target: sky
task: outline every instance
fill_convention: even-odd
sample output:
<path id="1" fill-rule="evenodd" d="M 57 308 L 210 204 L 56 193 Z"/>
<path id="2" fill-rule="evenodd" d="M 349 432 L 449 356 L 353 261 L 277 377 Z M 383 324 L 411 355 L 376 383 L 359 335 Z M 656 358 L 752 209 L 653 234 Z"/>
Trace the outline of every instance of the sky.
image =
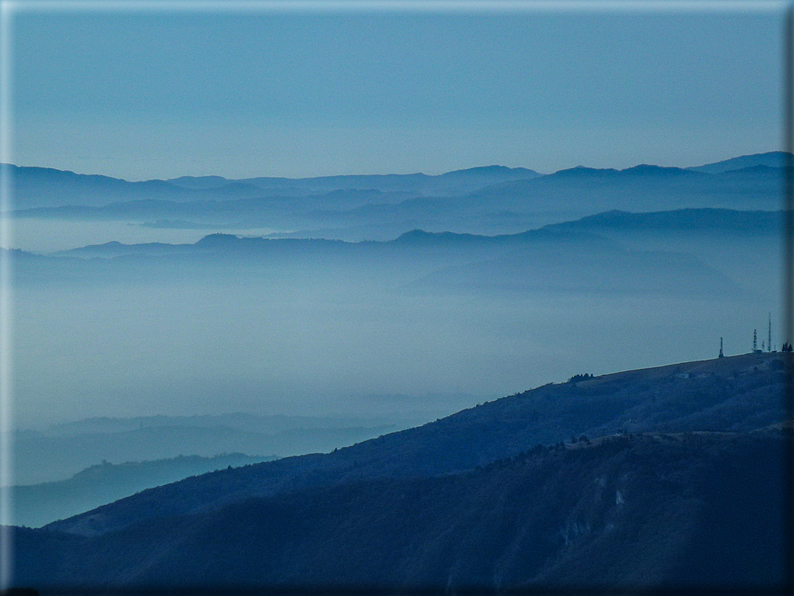
<path id="1" fill-rule="evenodd" d="M 424 172 L 430 174 L 489 164 L 527 167 L 546 173 L 578 165 L 625 168 L 641 163 L 681 166 L 698 165 L 740 155 L 781 149 L 781 11 L 685 11 L 466 11 L 420 12 L 408 10 L 218 11 L 20 10 L 13 15 L 12 48 L 13 163 L 111 175 L 132 180 L 197 175 L 301 177 L 332 174 Z"/>

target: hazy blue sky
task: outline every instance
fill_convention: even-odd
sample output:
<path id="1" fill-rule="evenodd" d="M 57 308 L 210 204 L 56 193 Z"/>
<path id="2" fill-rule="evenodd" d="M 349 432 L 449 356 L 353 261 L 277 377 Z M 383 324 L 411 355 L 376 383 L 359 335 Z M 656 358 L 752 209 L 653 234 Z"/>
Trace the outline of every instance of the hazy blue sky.
<path id="1" fill-rule="evenodd" d="M 573 13 L 427 14 L 397 12 L 280 14 L 268 13 L 23 12 L 16 15 L 13 31 L 15 162 L 138 179 L 210 174 L 238 177 L 261 175 L 303 176 L 343 173 L 438 172 L 493 163 L 528 167 L 546 172 L 577 165 L 623 168 L 641 163 L 688 166 L 745 154 L 780 149 L 781 14 L 754 12 Z"/>

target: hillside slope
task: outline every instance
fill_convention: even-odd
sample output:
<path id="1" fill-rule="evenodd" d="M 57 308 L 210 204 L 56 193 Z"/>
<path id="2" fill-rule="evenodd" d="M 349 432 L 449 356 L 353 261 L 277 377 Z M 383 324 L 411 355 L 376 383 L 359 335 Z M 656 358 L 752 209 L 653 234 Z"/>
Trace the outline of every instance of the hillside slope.
<path id="1" fill-rule="evenodd" d="M 647 589 L 780 590 L 786 580 L 782 450 L 784 443 L 781 431 L 745 433 L 693 433 L 614 437 L 565 447 L 537 448 L 478 470 L 440 477 L 352 482 L 338 486 L 309 489 L 243 502 L 218 511 L 150 520 L 117 532 L 89 538 L 48 531 L 16 531 L 17 584 L 37 587 L 154 588 L 265 588 L 354 590 L 415 588 L 446 591 L 464 588 L 488 591 L 510 588 L 616 590 Z"/>
<path id="2" fill-rule="evenodd" d="M 784 390 L 784 354 L 748 354 L 747 355 L 612 374 L 578 382 L 549 385 L 484 404 L 416 428 L 389 434 L 323 455 L 318 454 L 287 458 L 237 469 L 219 471 L 150 490 L 69 519 L 49 525 L 49 529 L 83 535 L 95 535 L 117 530 L 155 516 L 162 518 L 216 508 L 249 498 L 370 478 L 429 476 L 463 471 L 517 454 L 537 444 L 548 445 L 585 434 L 592 438 L 621 432 L 748 431 L 779 422 L 785 418 Z"/>

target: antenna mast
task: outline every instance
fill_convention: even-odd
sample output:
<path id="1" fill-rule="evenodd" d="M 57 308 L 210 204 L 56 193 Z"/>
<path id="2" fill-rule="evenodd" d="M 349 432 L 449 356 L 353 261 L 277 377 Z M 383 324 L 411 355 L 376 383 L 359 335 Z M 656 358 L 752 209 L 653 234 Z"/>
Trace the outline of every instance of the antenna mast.
<path id="1" fill-rule="evenodd" d="M 753 344 L 753 353 L 757 353 L 758 352 L 757 347 L 757 330 L 754 329 Z"/>
<path id="2" fill-rule="evenodd" d="M 767 351 L 770 352 L 772 351 L 771 334 L 771 312 L 769 313 L 768 334 Z"/>
<path id="3" fill-rule="evenodd" d="M 718 358 L 722 358 L 724 357 L 723 348 L 723 339 L 721 336 L 720 341 L 720 348 Z"/>

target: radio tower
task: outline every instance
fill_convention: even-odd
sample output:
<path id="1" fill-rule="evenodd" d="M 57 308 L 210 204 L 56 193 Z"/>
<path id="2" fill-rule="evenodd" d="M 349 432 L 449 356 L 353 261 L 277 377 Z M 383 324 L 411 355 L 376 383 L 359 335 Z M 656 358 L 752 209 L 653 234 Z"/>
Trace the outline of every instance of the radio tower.
<path id="1" fill-rule="evenodd" d="M 723 339 L 721 336 L 720 341 L 720 348 L 718 358 L 722 358 L 724 357 L 723 348 Z"/>
<path id="2" fill-rule="evenodd" d="M 758 352 L 757 347 L 757 330 L 754 329 L 753 346 L 753 353 L 757 353 Z"/>
<path id="3" fill-rule="evenodd" d="M 769 313 L 768 334 L 767 351 L 770 352 L 772 351 L 771 336 L 771 312 Z"/>

